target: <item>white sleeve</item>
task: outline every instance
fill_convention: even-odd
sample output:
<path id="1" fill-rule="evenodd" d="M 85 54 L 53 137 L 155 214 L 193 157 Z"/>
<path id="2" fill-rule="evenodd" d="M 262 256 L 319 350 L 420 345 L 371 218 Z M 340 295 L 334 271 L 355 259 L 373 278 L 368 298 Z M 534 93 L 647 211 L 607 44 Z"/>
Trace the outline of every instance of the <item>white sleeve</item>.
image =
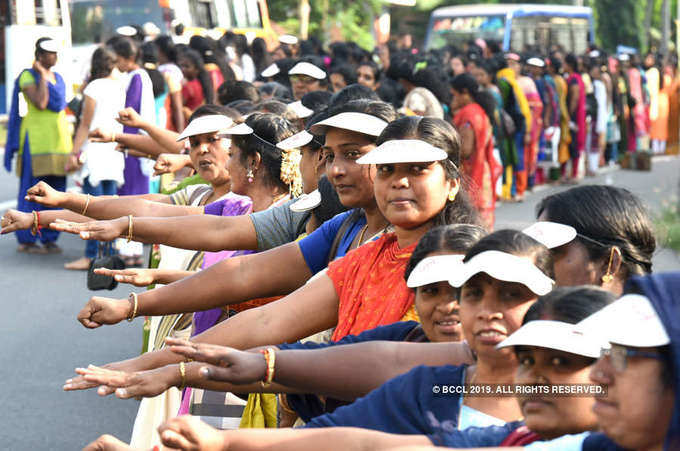
<path id="1" fill-rule="evenodd" d="M 575 435 L 566 435 L 553 440 L 536 442 L 525 446 L 524 449 L 531 451 L 581 451 L 584 440 L 590 435 L 590 431 Z"/>
<path id="2" fill-rule="evenodd" d="M 607 98 L 606 89 L 603 82 L 597 80 L 594 84 L 594 94 L 597 101 L 598 107 L 598 114 L 596 126 L 596 131 L 599 133 L 605 133 L 607 128 L 607 121 L 608 117 L 607 112 Z"/>

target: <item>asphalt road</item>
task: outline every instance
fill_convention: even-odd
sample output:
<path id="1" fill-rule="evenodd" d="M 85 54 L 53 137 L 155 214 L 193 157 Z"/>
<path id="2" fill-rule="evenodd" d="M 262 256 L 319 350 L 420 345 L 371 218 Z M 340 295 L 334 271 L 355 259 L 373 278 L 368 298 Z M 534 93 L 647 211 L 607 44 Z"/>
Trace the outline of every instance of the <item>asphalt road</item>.
<path id="1" fill-rule="evenodd" d="M 0 319 L 0 360 L 2 364 L 0 371 L 0 405 L 5 413 L 0 421 L 0 449 L 17 450 L 76 450 L 105 432 L 128 441 L 138 402 L 133 400 L 122 401 L 115 398 L 101 398 L 93 391 L 64 393 L 61 388 L 65 379 L 72 377 L 74 367 L 118 361 L 136 355 L 141 347 L 141 320 L 93 330 L 84 329 L 75 319 L 77 313 L 91 295 L 85 285 L 85 273 L 62 270 L 63 263 L 82 255 L 85 243 L 72 236 L 63 236 L 58 240 L 65 252 L 60 255 L 41 256 L 16 254 L 16 239 L 12 236 L 2 236 L 0 240 L 0 289 L 4 314 Z M 642 197 L 657 212 L 663 202 L 672 201 L 678 194 L 678 177 L 680 173 L 680 158 L 661 157 L 655 160 L 652 172 L 613 171 L 591 180 L 595 183 L 615 184 L 630 189 Z M 535 204 L 545 195 L 565 187 L 549 187 L 530 194 L 523 203 L 500 205 L 497 211 L 497 228 L 525 226 L 533 221 Z M 14 176 L 3 171 L 0 175 L 0 206 L 7 209 L 7 203 L 16 197 L 17 182 Z M 670 250 L 660 250 L 654 258 L 655 271 L 680 270 L 680 258 Z M 125 297 L 129 291 L 128 287 L 118 288 L 110 296 Z"/>

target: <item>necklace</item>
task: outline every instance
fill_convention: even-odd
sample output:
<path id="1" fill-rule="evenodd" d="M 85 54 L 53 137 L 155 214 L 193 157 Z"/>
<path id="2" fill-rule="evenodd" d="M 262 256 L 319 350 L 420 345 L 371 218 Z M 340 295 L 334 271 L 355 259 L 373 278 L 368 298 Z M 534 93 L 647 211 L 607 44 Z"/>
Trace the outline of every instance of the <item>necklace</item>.
<path id="1" fill-rule="evenodd" d="M 363 240 L 365 233 L 366 232 L 368 228 L 368 224 L 366 224 L 362 229 L 359 235 L 359 238 L 357 243 L 357 247 L 361 246 L 363 244 Z"/>

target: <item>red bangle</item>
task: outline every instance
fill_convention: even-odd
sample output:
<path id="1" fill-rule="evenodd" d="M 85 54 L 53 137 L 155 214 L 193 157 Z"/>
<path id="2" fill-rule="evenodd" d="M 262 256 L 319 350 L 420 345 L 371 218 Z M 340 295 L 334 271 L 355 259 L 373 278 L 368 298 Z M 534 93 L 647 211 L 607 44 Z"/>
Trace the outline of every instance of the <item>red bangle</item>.
<path id="1" fill-rule="evenodd" d="M 38 211 L 36 211 L 37 223 L 37 225 L 36 229 L 37 235 L 41 237 L 41 233 L 40 231 L 42 227 L 40 224 L 40 212 Z"/>

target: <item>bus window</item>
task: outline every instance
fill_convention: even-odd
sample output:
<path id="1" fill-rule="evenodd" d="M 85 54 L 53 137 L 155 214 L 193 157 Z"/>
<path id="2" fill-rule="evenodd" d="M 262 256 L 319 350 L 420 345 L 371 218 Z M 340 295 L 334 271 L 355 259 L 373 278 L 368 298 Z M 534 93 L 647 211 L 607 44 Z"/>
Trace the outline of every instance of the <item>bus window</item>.
<path id="1" fill-rule="evenodd" d="M 246 9 L 248 17 L 248 28 L 262 28 L 262 23 L 258 0 L 245 0 L 246 4 Z"/>
<path id="2" fill-rule="evenodd" d="M 560 45 L 569 52 L 582 53 L 586 51 L 586 47 L 589 40 L 589 23 L 587 18 L 572 18 L 553 16 L 534 15 L 513 18 L 511 22 L 511 34 L 510 49 L 521 52 L 536 47 L 545 49 L 555 45 Z"/>
<path id="3" fill-rule="evenodd" d="M 191 13 L 193 20 L 193 26 L 207 29 L 211 29 L 217 26 L 215 22 L 216 14 L 215 6 L 212 1 L 192 0 L 189 3 Z"/>
<path id="4" fill-rule="evenodd" d="M 429 48 L 440 48 L 449 45 L 462 48 L 463 44 L 472 39 L 481 38 L 487 41 L 492 40 L 497 40 L 502 41 L 505 28 L 505 16 L 467 16 L 465 17 L 444 17 L 435 19 L 432 25 L 432 36 L 429 44 Z"/>

